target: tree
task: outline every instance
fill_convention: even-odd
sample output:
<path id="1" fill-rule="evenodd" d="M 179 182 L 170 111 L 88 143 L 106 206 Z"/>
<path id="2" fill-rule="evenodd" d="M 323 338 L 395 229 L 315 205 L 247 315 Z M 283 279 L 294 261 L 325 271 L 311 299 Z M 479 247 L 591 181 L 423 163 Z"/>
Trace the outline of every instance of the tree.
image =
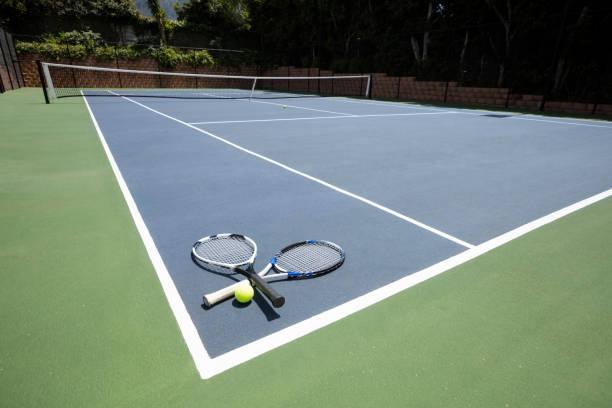
<path id="1" fill-rule="evenodd" d="M 190 0 L 181 4 L 175 3 L 174 8 L 177 14 L 177 18 L 185 23 L 189 27 L 197 31 L 205 32 L 213 37 L 222 38 L 233 35 L 237 32 L 247 30 L 251 27 L 248 22 L 248 13 L 245 1 L 241 0 Z"/>
<path id="2" fill-rule="evenodd" d="M 57 17 L 70 24 L 77 29 L 81 19 L 85 17 L 91 17 L 108 21 L 125 22 L 137 20 L 138 14 L 134 6 L 133 0 L 7 0 L 2 0 L 0 4 L 0 22 L 11 31 L 19 33 L 32 28 L 43 21 L 45 17 Z"/>
<path id="3" fill-rule="evenodd" d="M 159 31 L 161 40 L 164 45 L 167 45 L 167 41 L 164 24 L 164 11 L 161 6 L 159 0 L 147 0 L 147 4 L 151 13 L 156 21 L 158 26 Z"/>

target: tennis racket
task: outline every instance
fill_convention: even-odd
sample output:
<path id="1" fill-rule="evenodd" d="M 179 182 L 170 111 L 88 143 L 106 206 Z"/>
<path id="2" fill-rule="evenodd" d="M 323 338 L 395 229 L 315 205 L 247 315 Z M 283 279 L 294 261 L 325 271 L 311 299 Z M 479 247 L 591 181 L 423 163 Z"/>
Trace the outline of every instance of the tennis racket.
<path id="1" fill-rule="evenodd" d="M 345 258 L 345 253 L 341 247 L 331 242 L 319 240 L 309 240 L 295 243 L 286 247 L 280 251 L 274 256 L 266 267 L 259 272 L 258 277 L 266 281 L 282 279 L 295 279 L 313 277 L 330 272 L 341 266 Z M 235 288 L 243 282 L 238 282 L 215 292 L 207 294 L 203 296 L 203 302 L 206 307 L 210 307 L 220 302 L 233 296 Z M 268 274 L 272 270 L 277 273 Z"/>
<path id="2" fill-rule="evenodd" d="M 284 304 L 285 300 L 283 296 L 279 294 L 272 288 L 254 271 L 253 264 L 257 255 L 257 245 L 253 240 L 243 235 L 235 234 L 217 234 L 202 238 L 195 243 L 192 249 L 193 256 L 202 263 L 235 271 L 245 275 L 251 282 L 255 286 L 268 297 L 274 307 L 280 307 Z"/>

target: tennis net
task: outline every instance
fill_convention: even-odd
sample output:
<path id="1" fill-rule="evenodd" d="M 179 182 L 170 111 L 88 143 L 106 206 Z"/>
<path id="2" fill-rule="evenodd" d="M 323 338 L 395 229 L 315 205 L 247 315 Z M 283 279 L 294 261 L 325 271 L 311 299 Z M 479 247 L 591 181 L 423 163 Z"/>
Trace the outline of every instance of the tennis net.
<path id="1" fill-rule="evenodd" d="M 370 97 L 370 75 L 358 75 L 299 77 L 244 76 L 148 71 L 48 63 L 41 62 L 39 66 L 43 90 L 52 98 L 79 96 L 125 96 L 200 99 L 281 98 L 310 97 L 317 96 L 345 96 Z"/>

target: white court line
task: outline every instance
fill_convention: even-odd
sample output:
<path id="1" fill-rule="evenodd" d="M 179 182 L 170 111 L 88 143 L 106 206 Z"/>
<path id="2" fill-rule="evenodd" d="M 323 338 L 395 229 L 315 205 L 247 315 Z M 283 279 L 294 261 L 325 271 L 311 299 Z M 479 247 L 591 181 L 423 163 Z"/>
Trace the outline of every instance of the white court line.
<path id="1" fill-rule="evenodd" d="M 612 189 L 610 189 L 531 222 L 445 260 L 400 279 L 312 317 L 219 356 L 211 360 L 210 375 L 214 375 L 238 365 L 264 353 L 279 347 L 368 307 L 400 292 L 434 277 L 490 251 L 531 231 L 612 195 Z"/>
<path id="2" fill-rule="evenodd" d="M 117 95 L 150 111 L 184 125 L 206 135 L 253 156 L 261 159 L 279 167 L 329 188 L 333 190 L 362 202 L 419 227 L 467 248 L 471 248 L 475 245 L 473 245 L 453 236 L 400 213 L 370 200 L 302 172 L 277 161 L 243 147 L 220 137 L 210 132 L 206 131 L 188 123 L 147 106 L 128 97 Z"/>
<path id="3" fill-rule="evenodd" d="M 354 116 L 354 115 L 348 113 L 325 110 L 305 107 L 293 105 L 289 105 L 278 103 L 264 101 L 256 100 L 250 99 L 252 100 L 242 100 L 245 102 L 251 102 L 265 104 L 275 105 L 279 106 L 283 106 L 300 109 L 328 113 L 337 114 L 341 115 Z"/>
<path id="4" fill-rule="evenodd" d="M 538 228 L 594 203 L 612 196 L 612 188 L 533 221 L 429 267 L 414 273 L 331 309 L 229 352 L 214 358 L 210 358 L 201 340 L 167 271 L 130 194 L 86 99 L 84 98 L 91 117 L 133 217 L 150 256 L 174 314 L 202 379 L 207 379 L 231 368 L 343 318 L 464 263 Z M 130 100 L 135 103 L 163 116 L 185 124 L 181 121 Z M 188 126 L 204 133 L 209 134 L 196 128 Z"/>
<path id="5" fill-rule="evenodd" d="M 508 116 L 507 119 L 516 119 L 537 121 L 561 124 L 605 128 L 612 129 L 612 123 L 610 126 L 567 122 L 563 120 L 566 120 L 592 122 L 603 123 L 610 123 L 604 120 L 566 117 L 550 116 L 539 116 L 544 117 L 562 119 L 555 121 L 556 120 L 539 119 L 535 118 L 533 114 L 526 114 L 530 116 L 529 119 L 523 115 L 527 115 L 521 112 L 500 110 L 489 110 L 483 107 L 484 108 L 446 108 L 449 109 L 454 109 L 451 112 L 469 115 L 481 115 L 481 112 L 515 115 L 518 116 Z M 374 101 L 370 102 L 359 100 L 353 100 L 343 97 L 336 97 L 335 99 L 346 102 L 363 104 L 368 105 L 382 105 L 403 108 L 429 110 L 433 110 L 437 109 L 442 110 L 445 108 L 439 107 L 427 107 L 423 105 L 413 106 L 407 103 L 397 102 Z M 475 112 L 468 112 L 470 111 L 477 111 Z"/>
<path id="6" fill-rule="evenodd" d="M 97 133 L 133 219 L 165 294 L 196 366 L 201 375 L 204 376 L 210 366 L 211 359 L 203 344 L 195 326 L 169 273 L 158 251 L 147 227 L 130 192 L 103 134 L 86 98 L 83 96 L 87 108 Z"/>
<path id="7" fill-rule="evenodd" d="M 443 111 L 439 112 L 410 113 L 392 114 L 366 114 L 362 115 L 340 116 L 329 116 L 311 117 L 289 118 L 263 119 L 244 120 L 222 121 L 194 122 L 187 122 L 192 125 L 213 124 L 245 123 L 260 122 L 291 121 L 307 120 L 326 119 L 350 119 L 357 118 L 380 117 L 406 116 L 429 115 L 433 115 L 451 113 L 457 113 L 452 111 Z"/>
<path id="8" fill-rule="evenodd" d="M 436 107 L 428 107 L 421 105 L 415 106 L 409 103 L 395 102 L 373 101 L 366 101 L 351 99 L 344 97 L 332 97 L 334 99 L 345 102 L 351 103 L 355 103 L 367 105 L 371 105 L 380 106 L 380 105 L 389 106 L 397 108 L 404 108 L 420 110 L 442 110 L 446 111 L 446 108 Z"/>
<path id="9" fill-rule="evenodd" d="M 271 102 L 262 101 L 250 99 L 238 99 L 226 98 L 234 101 L 240 101 L 250 103 L 257 103 L 274 105 L 300 109 L 319 112 L 337 114 L 335 115 L 339 115 L 354 116 L 351 114 L 342 112 L 338 112 L 326 110 L 297 106 Z M 205 95 L 213 95 L 206 93 L 199 93 Z"/>
<path id="10" fill-rule="evenodd" d="M 533 121 L 552 123 L 568 125 L 581 126 L 592 127 L 612 129 L 612 125 L 610 126 L 597 125 L 585 123 L 578 123 L 562 121 L 553 120 L 539 119 L 531 117 L 517 116 L 510 116 L 506 119 L 513 119 Z M 575 119 L 568 118 L 568 120 L 573 120 Z"/>

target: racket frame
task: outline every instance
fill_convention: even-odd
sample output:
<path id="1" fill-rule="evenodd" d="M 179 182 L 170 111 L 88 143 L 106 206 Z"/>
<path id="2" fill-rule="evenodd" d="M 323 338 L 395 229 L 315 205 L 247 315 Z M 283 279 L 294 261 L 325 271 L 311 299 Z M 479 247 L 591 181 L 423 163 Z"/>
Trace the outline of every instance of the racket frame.
<path id="1" fill-rule="evenodd" d="M 227 269 L 238 272 L 246 276 L 249 281 L 268 297 L 274 307 L 281 307 L 285 301 L 284 297 L 275 290 L 253 270 L 253 264 L 257 255 L 257 245 L 252 239 L 244 235 L 228 233 L 210 235 L 200 239 L 192 246 L 192 254 L 196 259 L 202 263 Z M 201 243 L 217 239 L 231 238 L 232 237 L 239 237 L 244 240 L 253 248 L 253 252 L 250 258 L 246 261 L 241 263 L 235 264 L 224 263 L 203 257 L 197 253 L 196 248 Z M 246 270 L 242 268 L 246 266 Z"/>
<path id="2" fill-rule="evenodd" d="M 322 275 L 332 271 L 340 267 L 343 263 L 345 259 L 345 252 L 340 246 L 330 241 L 318 240 L 308 240 L 294 243 L 284 248 L 274 255 L 271 260 L 257 275 L 263 280 L 268 281 L 282 278 L 291 279 L 296 279 L 312 277 Z M 320 270 L 301 273 L 284 269 L 277 265 L 276 261 L 279 256 L 297 246 L 315 243 L 321 243 L 330 247 L 337 251 L 340 255 L 340 259 L 334 264 L 329 267 Z M 233 296 L 236 288 L 244 283 L 243 280 L 213 292 L 203 295 L 203 301 L 204 305 L 209 308 L 216 304 Z M 267 275 L 271 268 L 279 273 Z"/>

